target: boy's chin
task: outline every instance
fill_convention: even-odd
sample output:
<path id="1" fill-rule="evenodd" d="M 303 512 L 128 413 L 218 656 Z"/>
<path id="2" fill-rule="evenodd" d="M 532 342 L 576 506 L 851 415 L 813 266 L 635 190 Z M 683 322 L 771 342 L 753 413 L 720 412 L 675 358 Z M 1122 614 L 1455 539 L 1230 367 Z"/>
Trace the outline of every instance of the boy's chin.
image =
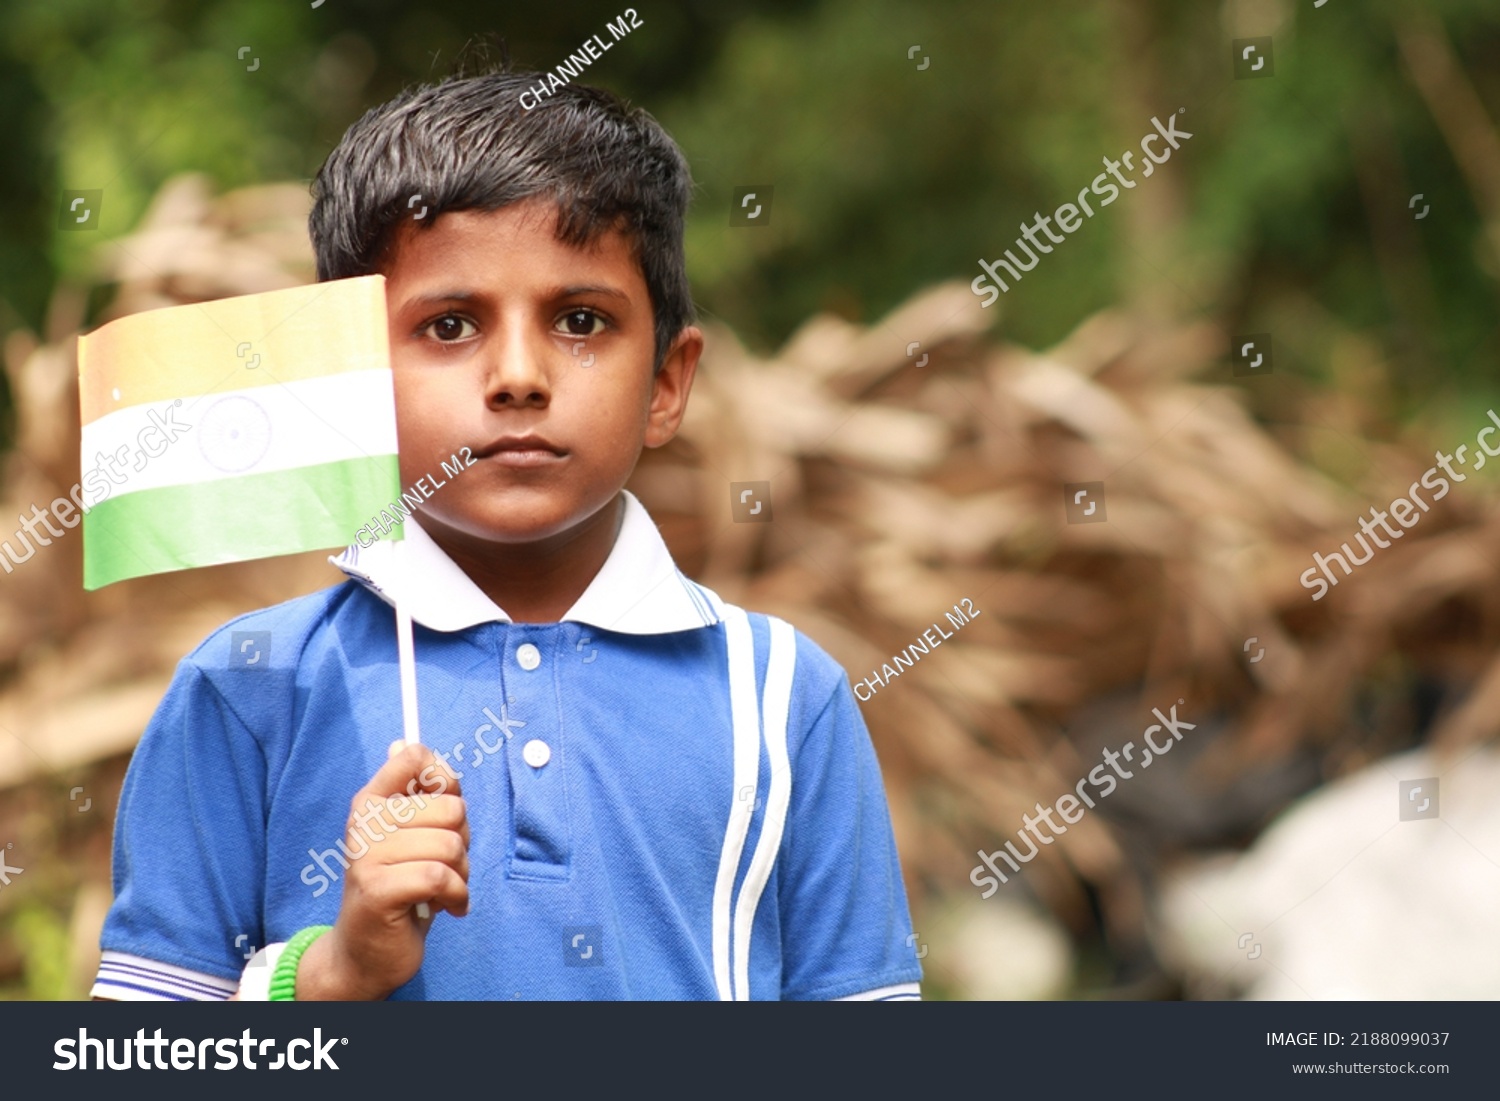
<path id="1" fill-rule="evenodd" d="M 517 501 L 460 515 L 424 516 L 424 528 L 440 542 L 447 536 L 471 543 L 490 543 L 502 545 L 521 545 L 537 543 L 563 536 L 595 516 L 598 510 L 576 502 Z"/>

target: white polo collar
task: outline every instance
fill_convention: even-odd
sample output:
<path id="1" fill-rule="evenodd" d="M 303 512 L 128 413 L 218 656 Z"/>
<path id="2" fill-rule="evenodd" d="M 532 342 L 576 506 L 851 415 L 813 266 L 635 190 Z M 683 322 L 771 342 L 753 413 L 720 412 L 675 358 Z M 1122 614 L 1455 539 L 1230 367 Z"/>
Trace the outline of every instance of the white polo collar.
<path id="1" fill-rule="evenodd" d="M 562 619 L 616 632 L 641 635 L 664 634 L 712 626 L 721 621 L 717 596 L 688 580 L 677 568 L 650 515 L 632 493 L 624 490 L 624 517 L 613 548 L 597 575 Z M 398 559 L 394 541 L 382 540 L 367 548 L 351 545 L 342 554 L 328 558 L 332 564 L 392 605 L 398 590 L 414 621 L 434 630 L 452 632 L 489 622 L 512 623 L 508 614 L 493 602 L 416 522 L 408 521 Z"/>

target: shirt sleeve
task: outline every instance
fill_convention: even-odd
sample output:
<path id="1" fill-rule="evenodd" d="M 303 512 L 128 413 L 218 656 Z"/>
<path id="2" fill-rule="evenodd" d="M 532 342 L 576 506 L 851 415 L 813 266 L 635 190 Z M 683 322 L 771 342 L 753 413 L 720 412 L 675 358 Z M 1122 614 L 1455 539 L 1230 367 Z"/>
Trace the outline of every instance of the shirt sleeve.
<path id="1" fill-rule="evenodd" d="M 794 758 L 791 802 L 781 861 L 780 908 L 783 933 L 783 998 L 790 1000 L 914 1000 L 922 975 L 878 760 L 852 691 L 840 673 L 832 696 L 812 723 Z"/>
<path id="2" fill-rule="evenodd" d="M 100 935 L 103 958 L 93 994 L 105 998 L 192 1000 L 226 998 L 233 993 L 246 959 L 262 946 L 266 803 L 266 765 L 261 745 L 202 668 L 189 659 L 181 663 L 129 764 L 116 821 L 113 852 L 114 901 Z"/>

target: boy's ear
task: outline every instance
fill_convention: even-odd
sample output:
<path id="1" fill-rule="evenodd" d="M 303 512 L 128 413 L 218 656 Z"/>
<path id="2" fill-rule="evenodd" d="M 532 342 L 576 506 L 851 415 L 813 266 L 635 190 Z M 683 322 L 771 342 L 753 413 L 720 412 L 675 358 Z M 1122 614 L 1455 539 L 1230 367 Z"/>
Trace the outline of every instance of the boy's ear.
<path id="1" fill-rule="evenodd" d="M 660 447 L 670 441 L 676 434 L 683 418 L 692 384 L 704 346 L 703 333 L 697 326 L 686 326 L 677 336 L 663 360 L 661 368 L 654 377 L 644 444 L 650 448 Z"/>

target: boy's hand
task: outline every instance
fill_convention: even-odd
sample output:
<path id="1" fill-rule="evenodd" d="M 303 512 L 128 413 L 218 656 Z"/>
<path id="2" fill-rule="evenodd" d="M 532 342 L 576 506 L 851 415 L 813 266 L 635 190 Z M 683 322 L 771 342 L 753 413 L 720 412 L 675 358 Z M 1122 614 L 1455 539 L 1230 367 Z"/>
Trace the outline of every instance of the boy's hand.
<path id="1" fill-rule="evenodd" d="M 369 850 L 349 863 L 340 911 L 333 930 L 316 940 L 302 957 L 297 974 L 297 1000 L 382 1000 L 417 973 L 423 959 L 425 938 L 432 919 L 418 919 L 414 909 L 421 901 L 459 917 L 467 914 L 470 831 L 458 781 L 426 746 L 392 743 L 389 760 L 353 799 L 344 843 L 352 852 L 367 844 Z M 388 807 L 391 801 L 396 807 L 371 815 L 370 807 Z M 411 793 L 419 793 L 426 807 L 418 805 Z"/>

